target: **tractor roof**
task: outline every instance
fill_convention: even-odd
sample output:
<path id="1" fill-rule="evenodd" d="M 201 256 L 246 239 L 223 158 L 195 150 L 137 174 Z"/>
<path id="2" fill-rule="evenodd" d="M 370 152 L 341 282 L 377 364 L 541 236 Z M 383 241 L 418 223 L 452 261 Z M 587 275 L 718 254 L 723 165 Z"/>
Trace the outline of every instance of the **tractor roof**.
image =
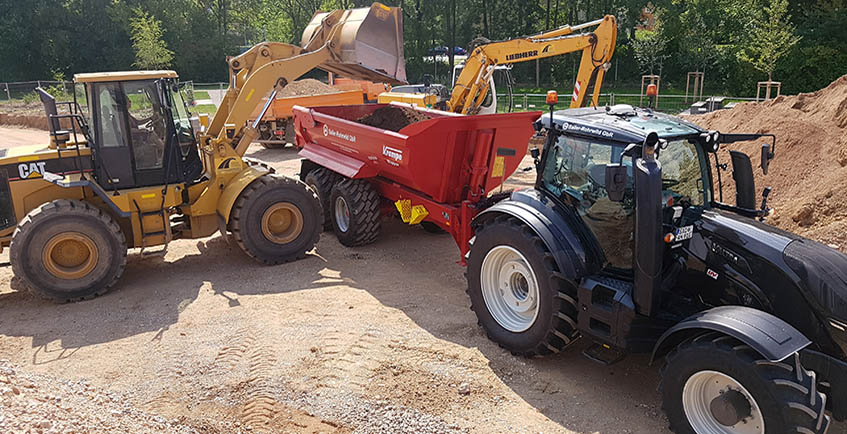
<path id="1" fill-rule="evenodd" d="M 637 108 L 627 105 L 616 105 L 603 108 L 582 108 L 561 110 L 554 112 L 553 121 L 556 128 L 573 134 L 629 143 L 641 143 L 651 131 L 656 131 L 661 138 L 671 138 L 696 134 L 706 131 L 700 127 L 677 117 L 661 114 L 648 109 Z M 542 116 L 536 123 L 537 128 L 549 128 L 550 122 L 550 113 Z"/>
<path id="2" fill-rule="evenodd" d="M 175 71 L 167 70 L 153 70 L 149 71 L 130 71 L 112 72 L 74 74 L 74 81 L 78 83 L 97 82 L 127 81 L 166 78 L 177 78 L 178 76 Z"/>

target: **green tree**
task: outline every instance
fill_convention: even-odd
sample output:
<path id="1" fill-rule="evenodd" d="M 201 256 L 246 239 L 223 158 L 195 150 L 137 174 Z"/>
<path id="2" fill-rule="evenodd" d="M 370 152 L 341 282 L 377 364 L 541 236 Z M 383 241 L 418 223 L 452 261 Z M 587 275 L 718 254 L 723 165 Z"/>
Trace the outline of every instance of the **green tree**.
<path id="1" fill-rule="evenodd" d="M 166 43 L 162 40 L 163 33 L 161 26 L 161 22 L 145 11 L 139 8 L 134 10 L 135 17 L 130 20 L 131 33 L 131 37 L 136 56 L 135 66 L 142 69 L 159 69 L 169 67 L 173 59 L 174 52 L 168 49 Z"/>
<path id="2" fill-rule="evenodd" d="M 796 36 L 794 27 L 787 12 L 788 0 L 769 0 L 769 4 L 764 9 L 762 19 L 753 26 L 749 34 L 749 44 L 738 53 L 738 59 L 749 63 L 760 72 L 768 74 L 768 80 L 772 82 L 772 76 L 777 64 L 799 41 L 800 37 Z"/>
<path id="3" fill-rule="evenodd" d="M 668 57 L 665 52 L 666 40 L 663 33 L 659 31 L 658 26 L 656 31 L 646 32 L 638 32 L 635 40 L 632 45 L 634 53 L 634 56 L 640 67 L 642 72 L 652 75 L 658 73 L 660 76 L 663 68 L 664 60 Z"/>

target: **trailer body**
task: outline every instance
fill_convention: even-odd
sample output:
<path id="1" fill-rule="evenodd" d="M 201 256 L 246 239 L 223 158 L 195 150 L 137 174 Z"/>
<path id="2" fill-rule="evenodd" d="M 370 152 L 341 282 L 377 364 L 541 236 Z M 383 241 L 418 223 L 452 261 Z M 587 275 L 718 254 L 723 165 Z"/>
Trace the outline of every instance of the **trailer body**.
<path id="1" fill-rule="evenodd" d="M 426 215 L 420 220 L 434 223 L 452 235 L 464 257 L 473 232 L 469 224 L 473 217 L 484 209 L 487 196 L 500 186 L 518 167 L 527 150 L 529 138 L 534 132 L 532 122 L 540 116 L 541 112 L 525 112 L 470 116 L 426 109 L 405 104 L 391 103 L 396 106 L 414 109 L 425 114 L 431 118 L 411 124 L 396 132 L 361 124 L 357 120 L 389 104 L 373 104 L 308 108 L 296 106 L 293 110 L 297 145 L 302 156 L 312 165 L 325 168 L 346 178 L 368 180 L 387 202 L 386 213 L 396 207 L 406 221 L 403 209 L 418 209 Z"/>

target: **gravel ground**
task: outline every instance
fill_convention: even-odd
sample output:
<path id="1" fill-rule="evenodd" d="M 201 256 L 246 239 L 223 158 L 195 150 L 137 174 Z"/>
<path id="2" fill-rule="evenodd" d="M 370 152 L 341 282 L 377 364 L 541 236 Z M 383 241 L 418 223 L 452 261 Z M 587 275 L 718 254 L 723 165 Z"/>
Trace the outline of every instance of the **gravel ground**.
<path id="1" fill-rule="evenodd" d="M 648 367 L 646 357 L 631 357 L 611 367 L 594 364 L 581 355 L 585 342 L 552 358 L 528 359 L 514 357 L 486 339 L 469 307 L 463 268 L 457 264 L 458 250 L 449 235 L 434 235 L 396 221 L 386 221 L 381 238 L 374 245 L 353 249 L 342 246 L 332 234 L 323 234 L 315 252 L 302 261 L 271 267 L 257 265 L 223 237 L 173 242 L 165 258 L 144 259 L 132 251 L 122 280 L 112 292 L 90 301 L 60 305 L 39 300 L 18 289 L 9 267 L 0 268 L 0 360 L 0 400 L 0 432 L 279 432 L 292 433 L 498 432 L 667 433 L 657 391 L 658 366 Z M 248 152 L 290 175 L 297 171 L 297 156 L 293 149 L 269 150 L 253 145 Z M 509 181 L 514 186 L 531 186 L 534 172 L 520 172 Z M 0 255 L 0 264 L 8 261 L 7 252 Z"/>

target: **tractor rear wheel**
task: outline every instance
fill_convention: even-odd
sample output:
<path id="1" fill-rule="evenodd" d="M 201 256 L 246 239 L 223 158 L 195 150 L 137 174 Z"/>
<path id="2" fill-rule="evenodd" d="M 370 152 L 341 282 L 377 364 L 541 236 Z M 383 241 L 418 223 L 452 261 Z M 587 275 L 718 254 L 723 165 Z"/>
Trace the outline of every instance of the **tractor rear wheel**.
<path id="1" fill-rule="evenodd" d="M 707 332 L 678 346 L 667 358 L 662 374 L 661 390 L 664 408 L 672 430 L 677 433 L 755 434 L 774 433 L 826 433 L 831 419 L 825 414 L 826 396 L 817 390 L 816 374 L 803 368 L 797 353 L 780 362 L 773 362 L 763 359 L 754 349 L 731 337 L 717 332 Z"/>
<path id="2" fill-rule="evenodd" d="M 500 216 L 484 224 L 472 239 L 467 271 L 468 289 L 472 309 L 489 338 L 514 354 L 526 356 L 545 355 L 558 352 L 579 337 L 577 329 L 576 289 L 562 279 L 552 255 L 538 235 L 528 227 L 513 217 Z"/>
<path id="3" fill-rule="evenodd" d="M 305 183 L 295 179 L 274 174 L 267 174 L 255 180 L 242 191 L 235 203 L 231 214 L 230 229 L 239 245 L 248 255 L 265 264 L 278 264 L 302 258 L 316 245 L 320 234 L 321 209 L 317 196 Z"/>
<path id="4" fill-rule="evenodd" d="M 332 215 L 333 228 L 337 237 L 342 244 L 349 247 L 365 245 L 372 243 L 378 238 L 381 228 L 380 196 L 370 183 L 364 180 L 348 179 L 343 179 L 333 187 L 327 212 Z"/>
<path id="5" fill-rule="evenodd" d="M 308 172 L 303 181 L 313 189 L 318 194 L 323 211 L 323 226 L 325 230 L 332 230 L 333 226 L 332 219 L 333 214 L 330 211 L 330 199 L 334 185 L 344 178 L 340 175 L 328 169 L 320 167 Z"/>
<path id="6" fill-rule="evenodd" d="M 32 293 L 37 296 L 63 302 L 92 298 L 108 291 L 122 275 L 126 262 L 126 240 L 119 226 L 112 217 L 87 202 L 63 199 L 49 202 L 30 212 L 18 226 L 13 236 L 10 247 L 10 260 L 15 275 L 21 278 Z"/>

